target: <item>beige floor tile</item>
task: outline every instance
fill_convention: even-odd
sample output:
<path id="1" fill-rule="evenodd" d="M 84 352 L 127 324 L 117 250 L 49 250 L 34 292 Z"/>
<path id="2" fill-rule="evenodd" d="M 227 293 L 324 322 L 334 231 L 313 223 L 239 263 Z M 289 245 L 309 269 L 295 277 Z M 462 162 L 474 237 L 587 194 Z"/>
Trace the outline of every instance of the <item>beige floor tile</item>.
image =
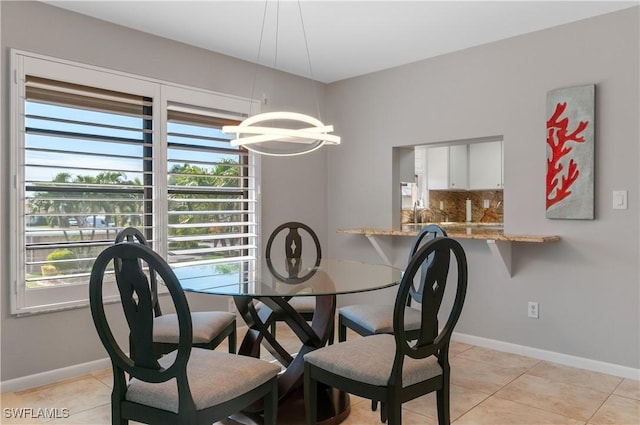
<path id="1" fill-rule="evenodd" d="M 23 413 L 20 409 L 25 407 L 22 399 L 16 394 L 12 392 L 8 393 L 2 393 L 0 396 L 0 407 L 2 407 L 2 416 L 0 419 L 0 423 L 10 425 L 19 424 L 23 425 L 32 424 L 34 421 L 30 418 L 24 417 Z"/>
<path id="2" fill-rule="evenodd" d="M 560 382 L 568 384 L 581 386 L 604 392 L 610 393 L 614 391 L 622 381 L 622 378 L 617 377 L 597 372 L 571 367 L 549 362 L 542 361 L 528 371 L 528 374 L 546 378 L 554 382 Z"/>
<path id="3" fill-rule="evenodd" d="M 432 417 L 426 416 L 410 411 L 406 409 L 402 409 L 402 424 L 407 425 L 437 425 L 438 421 Z M 383 425 L 379 420 L 375 423 L 371 423 L 378 425 Z"/>
<path id="4" fill-rule="evenodd" d="M 584 387 L 551 381 L 545 378 L 525 374 L 517 379 L 495 394 L 495 396 L 565 416 L 586 421 L 592 416 L 607 398 L 609 394 L 597 391 Z"/>
<path id="5" fill-rule="evenodd" d="M 456 356 L 450 359 L 451 369 L 451 383 L 460 386 L 487 394 L 493 394 L 507 384 L 515 379 L 522 374 L 522 368 L 514 368 L 502 367 L 487 363 L 480 362 Z"/>
<path id="6" fill-rule="evenodd" d="M 68 409 L 71 415 L 109 403 L 111 391 L 109 387 L 90 375 L 86 375 L 77 379 L 69 380 L 59 383 L 20 392 L 17 393 L 23 401 L 25 407 L 36 408 L 49 408 Z"/>
<path id="7" fill-rule="evenodd" d="M 3 393 L 2 412 L 0 418 L 0 424 L 7 425 L 34 425 L 48 423 L 55 418 L 59 418 L 68 417 L 69 413 L 67 409 L 55 408 L 34 407 L 25 405 L 20 397 L 14 394 L 13 400 L 5 398 Z"/>
<path id="8" fill-rule="evenodd" d="M 351 412 L 347 418 L 342 424 L 345 425 L 365 425 L 370 424 L 375 425 L 379 424 L 381 425 L 379 409 L 375 411 L 371 411 L 371 404 L 370 400 L 362 399 L 352 396 Z M 423 415 L 407 409 L 403 409 L 402 414 L 402 421 L 403 425 L 437 425 L 437 420 L 431 417 Z"/>
<path id="9" fill-rule="evenodd" d="M 51 424 L 60 425 L 111 425 L 111 406 L 108 402 L 107 404 L 71 415 L 67 418 L 56 419 L 50 422 Z"/>
<path id="10" fill-rule="evenodd" d="M 11 408 L 11 410 L 7 411 L 3 410 L 2 415 L 2 419 L 0 419 L 0 423 L 3 425 L 38 425 L 46 423 L 46 419 L 43 417 L 39 417 L 40 415 L 37 410 L 33 410 L 29 408 L 16 410 L 15 408 Z"/>
<path id="11" fill-rule="evenodd" d="M 487 398 L 487 394 L 455 385 L 451 385 L 450 390 L 450 416 L 451 420 L 455 420 Z M 405 409 L 434 418 L 437 418 L 436 392 L 433 392 L 429 394 L 407 402 L 403 405 Z"/>
<path id="12" fill-rule="evenodd" d="M 481 362 L 493 364 L 502 367 L 515 368 L 520 369 L 522 373 L 523 373 L 541 361 L 528 357 L 510 353 L 498 351 L 482 347 L 473 347 L 458 355 L 458 357 L 464 358 Z"/>
<path id="13" fill-rule="evenodd" d="M 426 416 L 432 419 L 434 423 L 437 423 L 437 409 L 436 404 L 435 393 L 431 393 L 421 397 L 408 401 L 403 404 L 403 409 L 423 416 Z M 450 410 L 453 411 L 452 407 Z"/>
<path id="14" fill-rule="evenodd" d="M 452 357 L 464 352 L 474 347 L 473 345 L 455 341 L 451 341 L 449 349 L 449 356 Z"/>
<path id="15" fill-rule="evenodd" d="M 111 369 L 106 369 L 104 370 L 92 373 L 91 375 L 110 388 L 114 387 L 113 386 L 113 374 Z"/>
<path id="16" fill-rule="evenodd" d="M 636 399 L 632 399 L 614 395 L 611 395 L 593 417 L 589 423 L 593 425 L 636 425 L 640 424 L 640 401 Z"/>
<path id="17" fill-rule="evenodd" d="M 628 379 L 624 379 L 622 383 L 615 389 L 614 394 L 625 397 L 640 400 L 640 381 L 636 380 Z"/>
<path id="18" fill-rule="evenodd" d="M 23 407 L 23 403 L 20 397 L 16 393 L 12 392 L 9 392 L 0 394 L 0 407 L 4 408 Z"/>
<path id="19" fill-rule="evenodd" d="M 535 408 L 492 396 L 484 401 L 460 418 L 454 422 L 454 425 L 562 425 L 584 425 L 585 422 Z"/>
<path id="20" fill-rule="evenodd" d="M 346 425 L 352 425 L 373 424 L 380 423 L 379 410 L 373 411 L 371 409 L 371 402 L 368 400 L 353 396 L 351 396 L 351 410 L 349 415 L 346 420 L 341 424 Z"/>

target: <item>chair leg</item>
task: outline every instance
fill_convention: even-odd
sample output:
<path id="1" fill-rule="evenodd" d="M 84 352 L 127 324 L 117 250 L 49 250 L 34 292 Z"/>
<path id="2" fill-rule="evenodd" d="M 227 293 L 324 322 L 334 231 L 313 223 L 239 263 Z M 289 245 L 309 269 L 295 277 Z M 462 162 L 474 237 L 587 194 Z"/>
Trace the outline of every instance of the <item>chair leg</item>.
<path id="1" fill-rule="evenodd" d="M 236 324 L 234 323 L 233 327 L 233 331 L 229 334 L 228 339 L 228 352 L 232 354 L 235 354 L 237 349 L 237 339 Z"/>
<path id="2" fill-rule="evenodd" d="M 113 366 L 112 371 L 114 380 L 113 383 L 113 387 L 111 395 L 111 409 L 112 425 L 128 425 L 129 421 L 122 418 L 122 413 L 121 404 L 124 399 L 124 390 L 127 386 L 125 375 L 123 371 Z"/>
<path id="3" fill-rule="evenodd" d="M 376 400 L 371 400 L 371 409 L 372 411 L 376 411 L 378 406 L 378 401 Z"/>
<path id="4" fill-rule="evenodd" d="M 339 323 L 338 328 L 338 336 L 339 342 L 343 342 L 346 341 L 346 336 L 347 330 L 346 326 L 341 323 Z"/>
<path id="5" fill-rule="evenodd" d="M 306 425 L 315 425 L 317 421 L 317 381 L 309 377 L 308 368 L 305 368 L 304 381 L 304 399 L 306 419 Z"/>
<path id="6" fill-rule="evenodd" d="M 387 405 L 388 421 L 388 425 L 401 425 L 402 421 L 401 414 L 401 409 L 402 407 L 400 403 L 394 402 L 396 403 L 391 403 L 390 402 L 391 406 Z"/>
<path id="7" fill-rule="evenodd" d="M 128 425 L 129 421 L 126 419 L 121 418 L 122 413 L 121 410 L 120 400 L 116 400 L 116 396 L 112 395 L 111 412 L 112 422 L 111 420 L 112 425 Z"/>
<path id="8" fill-rule="evenodd" d="M 120 416 L 120 407 L 115 405 L 116 404 L 112 403 L 112 412 L 111 414 L 112 418 L 112 422 L 111 420 L 112 425 L 128 425 L 129 421 L 126 419 L 122 419 Z"/>
<path id="9" fill-rule="evenodd" d="M 450 425 L 450 400 L 449 383 L 447 379 L 443 384 L 443 388 L 436 391 L 436 397 L 438 417 L 438 425 Z"/>
<path id="10" fill-rule="evenodd" d="M 278 404 L 277 389 L 277 380 L 273 378 L 271 386 L 271 390 L 265 395 L 264 400 L 264 414 L 263 412 L 264 425 L 276 425 L 277 417 Z"/>
<path id="11" fill-rule="evenodd" d="M 387 411 L 387 404 L 384 402 L 380 402 L 380 419 L 382 423 L 386 423 L 388 418 Z"/>

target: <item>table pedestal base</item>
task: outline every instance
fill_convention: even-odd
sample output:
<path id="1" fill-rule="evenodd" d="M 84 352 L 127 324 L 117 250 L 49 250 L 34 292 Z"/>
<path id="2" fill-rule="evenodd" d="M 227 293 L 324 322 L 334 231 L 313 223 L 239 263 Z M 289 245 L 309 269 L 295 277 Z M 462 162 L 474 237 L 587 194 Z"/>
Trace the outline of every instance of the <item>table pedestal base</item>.
<path id="1" fill-rule="evenodd" d="M 318 425 L 332 425 L 339 424 L 347 418 L 350 412 L 350 403 L 348 394 L 332 388 L 327 388 L 324 390 L 318 389 Z M 306 423 L 303 390 L 300 388 L 287 395 L 285 399 L 281 400 L 278 411 L 277 422 L 278 425 L 302 425 Z M 230 418 L 221 422 L 223 425 L 263 425 L 263 420 L 262 416 L 254 413 L 246 413 L 242 412 L 231 416 Z"/>

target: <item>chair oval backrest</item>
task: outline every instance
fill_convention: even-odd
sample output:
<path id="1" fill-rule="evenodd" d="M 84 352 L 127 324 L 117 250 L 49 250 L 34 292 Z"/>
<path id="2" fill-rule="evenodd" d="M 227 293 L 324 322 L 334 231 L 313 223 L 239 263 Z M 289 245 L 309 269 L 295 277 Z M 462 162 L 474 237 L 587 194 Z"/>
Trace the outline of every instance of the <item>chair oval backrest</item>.
<path id="1" fill-rule="evenodd" d="M 320 264 L 322 257 L 321 247 L 316 233 L 306 224 L 299 222 L 288 222 L 280 225 L 272 232 L 267 242 L 265 253 L 265 257 L 267 265 L 272 274 L 279 280 L 289 283 L 300 283 L 305 281 L 315 274 L 316 269 Z M 300 234 L 299 229 L 306 231 L 312 239 L 315 245 L 316 257 L 314 267 L 304 275 L 300 275 L 300 269 L 302 262 L 302 255 L 303 249 L 302 238 Z M 285 268 L 288 275 L 283 275 L 274 267 L 271 253 L 273 243 L 280 232 L 288 230 L 288 232 L 285 236 L 284 250 Z"/>
<path id="2" fill-rule="evenodd" d="M 409 257 L 409 263 L 420 247 L 429 241 L 439 237 L 447 237 L 446 231 L 437 225 L 432 224 L 423 227 L 413 241 Z M 412 285 L 410 289 L 411 298 L 407 299 L 407 305 L 410 305 L 412 299 L 420 304 L 422 301 L 422 296 L 424 289 L 426 274 L 433 260 L 434 255 L 433 254 L 428 257 L 426 262 L 421 267 L 421 277 L 419 281 L 418 286 Z"/>
<path id="3" fill-rule="evenodd" d="M 466 295 L 468 274 L 466 256 L 462 247 L 456 240 L 446 237 L 433 239 L 421 247 L 412 258 L 402 278 L 395 303 L 393 322 L 394 332 L 397 348 L 397 356 L 407 355 L 416 358 L 422 358 L 438 353 L 441 348 L 450 341 L 452 332 L 460 316 Z M 421 312 L 422 320 L 419 337 L 415 342 L 408 341 L 405 328 L 404 313 L 407 299 L 415 277 L 417 273 L 431 255 L 432 262 L 427 272 Z M 438 315 L 446 287 L 452 260 L 452 252 L 457 266 L 457 277 L 455 297 L 447 321 L 442 330 L 438 330 Z"/>
<path id="4" fill-rule="evenodd" d="M 185 371 L 191 349 L 192 333 L 191 317 L 186 298 L 177 278 L 167 263 L 156 253 L 143 244 L 122 242 L 106 248 L 97 258 L 92 269 L 89 285 L 91 311 L 94 323 L 99 336 L 113 363 L 132 376 L 148 382 L 162 382 L 172 378 Z M 158 363 L 156 355 L 153 350 L 153 323 L 154 313 L 148 279 L 142 268 L 142 263 L 146 263 L 149 270 L 155 271 L 167 287 L 178 317 L 179 337 L 177 355 L 173 364 L 164 370 Z M 130 348 L 131 356 L 127 356 L 115 339 L 104 310 L 103 289 L 104 284 L 116 284 L 119 292 L 125 317 L 130 330 L 130 343 L 136 344 Z M 110 265 L 119 270 L 112 274 L 108 270 Z"/>

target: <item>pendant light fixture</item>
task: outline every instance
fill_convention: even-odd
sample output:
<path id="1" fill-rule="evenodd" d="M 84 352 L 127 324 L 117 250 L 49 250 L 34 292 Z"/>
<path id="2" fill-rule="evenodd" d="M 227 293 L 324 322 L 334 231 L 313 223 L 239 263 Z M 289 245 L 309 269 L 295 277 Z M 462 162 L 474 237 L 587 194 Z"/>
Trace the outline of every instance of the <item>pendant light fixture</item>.
<path id="1" fill-rule="evenodd" d="M 227 134 L 235 134 L 236 138 L 230 142 L 232 146 L 242 146 L 251 151 L 261 154 L 275 156 L 287 156 L 298 155 L 315 151 L 326 144 L 333 145 L 340 144 L 340 137 L 330 134 L 333 130 L 333 125 L 326 125 L 319 119 L 320 112 L 314 85 L 314 93 L 318 119 L 302 113 L 281 111 L 277 112 L 266 112 L 251 116 L 236 126 L 223 126 L 222 131 Z M 311 84 L 315 84 L 302 14 L 300 0 L 297 0 L 298 9 L 309 67 Z M 251 95 L 253 101 L 257 74 L 265 27 L 268 0 L 265 0 L 265 4 L 256 69 Z M 273 67 L 277 69 L 277 44 L 278 24 L 279 16 L 276 17 L 276 56 Z M 279 0 L 277 0 L 277 15 L 279 15 Z"/>

